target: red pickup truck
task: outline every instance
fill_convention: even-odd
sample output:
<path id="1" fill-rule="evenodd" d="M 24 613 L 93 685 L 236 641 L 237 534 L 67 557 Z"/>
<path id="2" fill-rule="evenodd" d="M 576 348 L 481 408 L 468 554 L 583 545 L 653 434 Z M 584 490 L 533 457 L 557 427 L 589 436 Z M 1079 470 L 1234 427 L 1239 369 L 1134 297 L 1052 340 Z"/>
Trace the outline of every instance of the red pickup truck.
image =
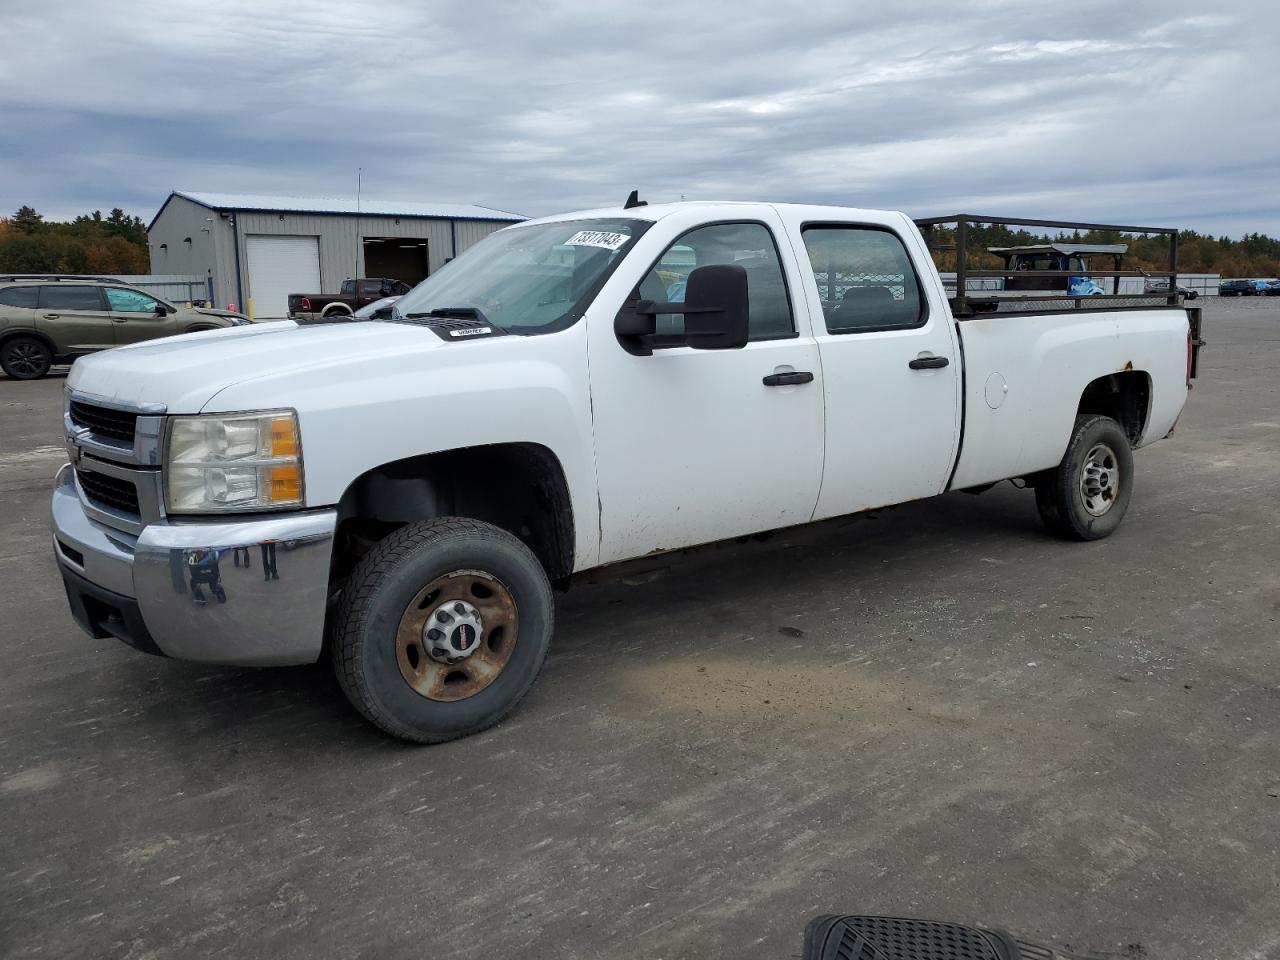
<path id="1" fill-rule="evenodd" d="M 288 312 L 291 319 L 313 320 L 322 317 L 331 317 L 335 315 L 350 315 L 367 304 L 387 296 L 400 296 L 409 292 L 412 287 L 406 282 L 390 278 L 344 279 L 338 294 L 291 294 L 288 298 Z"/>

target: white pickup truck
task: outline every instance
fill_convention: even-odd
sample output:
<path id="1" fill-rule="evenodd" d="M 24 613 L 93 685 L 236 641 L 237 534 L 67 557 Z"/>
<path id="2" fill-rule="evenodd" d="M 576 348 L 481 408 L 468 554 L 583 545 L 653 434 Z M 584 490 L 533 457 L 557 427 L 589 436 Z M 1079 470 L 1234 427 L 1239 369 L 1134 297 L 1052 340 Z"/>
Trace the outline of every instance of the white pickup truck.
<path id="1" fill-rule="evenodd" d="M 237 665 L 301 664 L 330 656 L 346 695 L 369 720 L 397 737 L 430 743 L 470 734 L 497 722 L 520 701 L 541 669 L 553 631 L 552 587 L 566 587 L 577 573 L 640 557 L 1019 478 L 1031 487 L 1050 531 L 1083 541 L 1110 535 L 1122 520 L 1134 486 L 1133 450 L 1169 435 L 1189 395 L 1199 322 L 1174 300 L 1130 309 L 1067 309 L 955 317 L 921 231 L 902 213 L 820 206 L 692 202 L 594 210 L 521 223 L 493 234 L 401 298 L 389 320 L 313 325 L 285 321 L 202 333 L 116 349 L 78 361 L 67 380 L 64 422 L 70 463 L 57 474 L 52 505 L 54 549 L 75 618 L 91 634 L 178 659 Z"/>

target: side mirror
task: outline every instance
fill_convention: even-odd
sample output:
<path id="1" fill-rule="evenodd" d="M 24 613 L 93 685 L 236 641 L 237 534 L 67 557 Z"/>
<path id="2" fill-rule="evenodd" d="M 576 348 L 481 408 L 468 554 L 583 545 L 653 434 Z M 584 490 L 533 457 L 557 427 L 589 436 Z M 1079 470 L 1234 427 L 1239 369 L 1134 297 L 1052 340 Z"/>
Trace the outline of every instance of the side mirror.
<path id="1" fill-rule="evenodd" d="M 168 314 L 168 310 L 163 304 L 157 303 L 155 307 L 155 315 L 159 317 L 166 317 Z"/>
<path id="2" fill-rule="evenodd" d="M 747 272 L 743 267 L 735 265 L 707 265 L 693 270 L 688 277 L 684 301 L 677 303 L 633 300 L 624 305 L 615 319 L 615 332 L 625 349 L 634 355 L 650 356 L 656 337 L 656 316 L 663 314 L 683 314 L 685 319 L 683 339 L 688 346 L 699 349 L 737 349 L 745 346 L 749 337 L 749 306 Z"/>
<path id="3" fill-rule="evenodd" d="M 749 306 L 747 273 L 743 267 L 735 265 L 710 265 L 697 268 L 690 273 L 686 286 L 685 315 L 685 336 L 689 346 L 700 349 L 739 349 L 747 344 L 749 336 Z"/>

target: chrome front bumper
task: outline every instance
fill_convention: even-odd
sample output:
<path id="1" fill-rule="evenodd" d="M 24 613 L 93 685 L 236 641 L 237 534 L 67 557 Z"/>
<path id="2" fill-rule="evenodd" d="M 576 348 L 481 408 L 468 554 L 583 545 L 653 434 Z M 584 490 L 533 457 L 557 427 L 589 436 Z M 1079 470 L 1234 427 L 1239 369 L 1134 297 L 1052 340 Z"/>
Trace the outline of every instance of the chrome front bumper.
<path id="1" fill-rule="evenodd" d="M 77 621 L 93 636 L 114 636 L 138 648 L 184 660 L 235 665 L 283 665 L 315 662 L 321 650 L 336 511 L 331 508 L 250 519 L 147 524 L 136 537 L 95 522 L 86 512 L 76 487 L 73 468 L 67 464 L 57 474 L 52 504 L 54 551 L 67 586 L 68 598 Z"/>

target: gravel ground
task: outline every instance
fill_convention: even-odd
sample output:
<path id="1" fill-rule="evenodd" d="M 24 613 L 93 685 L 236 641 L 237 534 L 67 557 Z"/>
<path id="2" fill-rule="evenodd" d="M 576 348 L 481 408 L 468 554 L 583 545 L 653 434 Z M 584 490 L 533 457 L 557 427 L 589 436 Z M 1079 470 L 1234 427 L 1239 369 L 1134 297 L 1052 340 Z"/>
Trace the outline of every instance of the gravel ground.
<path id="1" fill-rule="evenodd" d="M 1128 519 L 1116 537 L 1094 544 L 1061 544 L 1040 533 L 1031 496 L 1005 484 L 979 497 L 953 495 L 687 560 L 651 583 L 586 586 L 558 600 L 559 629 L 547 668 L 526 704 L 505 724 L 472 739 L 427 749 L 392 742 L 358 720 L 323 669 L 231 670 L 159 660 L 83 635 L 71 622 L 50 552 L 46 518 L 51 475 L 63 458 L 57 424 L 62 381 L 0 382 L 0 837 L 0 955 L 14 957 L 796 958 L 806 918 L 827 911 L 925 916 L 1000 925 L 1106 957 L 1280 957 L 1280 543 L 1275 512 L 1280 486 L 1280 299 L 1209 301 L 1202 377 L 1173 438 L 1137 455 L 1138 485 Z"/>

